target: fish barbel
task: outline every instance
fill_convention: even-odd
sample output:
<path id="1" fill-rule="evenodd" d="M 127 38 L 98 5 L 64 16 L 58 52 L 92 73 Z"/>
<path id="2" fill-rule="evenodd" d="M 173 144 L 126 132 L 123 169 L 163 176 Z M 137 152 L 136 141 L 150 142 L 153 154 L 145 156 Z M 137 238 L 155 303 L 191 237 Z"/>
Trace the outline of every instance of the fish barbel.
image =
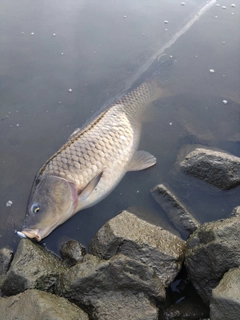
<path id="1" fill-rule="evenodd" d="M 127 171 L 143 170 L 156 164 L 156 158 L 145 151 L 137 151 L 141 128 L 141 115 L 146 106 L 163 95 L 163 91 L 152 79 L 144 82 L 101 112 L 91 121 L 86 124 L 83 128 L 75 130 L 68 140 L 42 167 L 37 174 L 34 181 L 28 204 L 28 210 L 23 228 L 18 234 L 40 241 L 77 212 L 95 204 L 105 197 L 116 187 Z"/>

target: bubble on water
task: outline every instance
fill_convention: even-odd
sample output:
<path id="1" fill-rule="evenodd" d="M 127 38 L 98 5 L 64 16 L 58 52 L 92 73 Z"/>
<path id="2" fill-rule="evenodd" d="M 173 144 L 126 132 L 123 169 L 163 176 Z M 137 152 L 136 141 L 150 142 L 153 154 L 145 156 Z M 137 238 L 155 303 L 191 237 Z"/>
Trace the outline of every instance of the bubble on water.
<path id="1" fill-rule="evenodd" d="M 6 207 L 8 207 L 12 206 L 13 203 L 10 199 L 8 202 L 7 200 Z"/>
<path id="2" fill-rule="evenodd" d="M 226 104 L 229 102 L 227 100 L 223 100 L 223 103 Z"/>
<path id="3" fill-rule="evenodd" d="M 16 124 L 17 128 L 19 125 L 20 124 Z"/>
<path id="4" fill-rule="evenodd" d="M 211 73 L 215 73 L 215 70 L 214 69 L 210 69 L 209 72 Z"/>
<path id="5" fill-rule="evenodd" d="M 165 31 L 168 31 L 168 29 L 165 29 Z"/>
<path id="6" fill-rule="evenodd" d="M 169 123 L 170 127 L 173 123 L 171 122 Z"/>
<path id="7" fill-rule="evenodd" d="M 34 33 L 34 32 L 32 32 L 31 34 L 33 37 Z"/>
<path id="8" fill-rule="evenodd" d="M 96 54 L 96 51 L 92 52 L 95 54 Z"/>
<path id="9" fill-rule="evenodd" d="M 20 32 L 23 34 L 24 34 L 24 32 Z"/>
<path id="10" fill-rule="evenodd" d="M 56 35 L 56 33 L 53 33 L 52 36 L 55 37 Z"/>
<path id="11" fill-rule="evenodd" d="M 122 17 L 127 18 L 127 16 L 125 15 Z"/>
<path id="12" fill-rule="evenodd" d="M 231 7 L 235 7 L 235 4 L 231 4 Z"/>
<path id="13" fill-rule="evenodd" d="M 63 102 L 59 101 L 58 104 L 61 104 Z"/>
<path id="14" fill-rule="evenodd" d="M 61 54 L 62 55 L 64 55 L 63 51 Z"/>
<path id="15" fill-rule="evenodd" d="M 181 5 L 184 6 L 185 4 L 185 2 L 181 2 Z"/>
<path id="16" fill-rule="evenodd" d="M 226 9 L 226 6 L 222 6 L 222 9 Z"/>
<path id="17" fill-rule="evenodd" d="M 221 42 L 224 44 L 225 44 L 225 41 Z"/>
<path id="18" fill-rule="evenodd" d="M 220 7 L 220 4 L 216 4 L 217 7 Z"/>
<path id="19" fill-rule="evenodd" d="M 68 89 L 68 92 L 72 92 L 72 89 Z"/>
<path id="20" fill-rule="evenodd" d="M 219 16 L 215 16 L 216 20 L 218 17 Z"/>
<path id="21" fill-rule="evenodd" d="M 234 15 L 234 13 L 231 13 L 231 15 Z"/>
<path id="22" fill-rule="evenodd" d="M 168 20 L 166 20 L 165 19 L 164 24 L 168 24 Z"/>

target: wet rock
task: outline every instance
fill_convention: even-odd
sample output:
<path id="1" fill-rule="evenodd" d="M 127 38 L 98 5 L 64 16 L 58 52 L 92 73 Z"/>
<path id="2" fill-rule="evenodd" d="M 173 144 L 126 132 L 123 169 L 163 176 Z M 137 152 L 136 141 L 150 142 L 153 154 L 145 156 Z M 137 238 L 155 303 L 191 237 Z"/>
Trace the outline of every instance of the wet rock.
<path id="1" fill-rule="evenodd" d="M 60 249 L 60 254 L 65 265 L 69 266 L 70 267 L 76 264 L 79 260 L 83 259 L 84 255 L 86 254 L 86 250 L 85 249 L 80 243 L 75 240 L 70 240 L 69 242 L 63 243 Z"/>
<path id="2" fill-rule="evenodd" d="M 88 320 L 89 318 L 87 314 L 75 305 L 63 298 L 58 297 L 50 293 L 43 292 L 35 289 L 31 289 L 19 294 L 15 296 L 4 298 L 0 298 L 0 309 L 1 319 L 8 320 L 18 319 L 25 320 L 33 319 L 36 320 L 41 320 L 45 319 L 50 320 Z"/>
<path id="3" fill-rule="evenodd" d="M 117 255 L 108 260 L 102 260 L 97 257 L 87 254 L 82 261 L 81 261 L 61 275 L 57 283 L 56 289 L 56 293 L 61 295 L 80 306 L 84 306 L 88 310 L 97 307 L 98 300 L 102 298 L 108 291 L 131 291 L 132 294 L 136 294 L 143 293 L 145 297 L 162 302 L 165 298 L 165 289 L 160 279 L 154 270 L 146 265 L 120 254 Z"/>
<path id="4" fill-rule="evenodd" d="M 161 184 L 151 189 L 151 193 L 154 198 L 157 202 L 163 209 L 166 213 L 174 225 L 176 229 L 182 232 L 183 230 L 191 233 L 198 228 L 200 224 L 190 213 L 184 206 L 170 190 L 169 190 L 165 185 Z"/>
<path id="5" fill-rule="evenodd" d="M 239 244 L 240 224 L 239 216 L 227 219 L 204 224 L 191 235 L 186 244 L 185 265 L 188 271 L 188 275 L 196 290 L 205 303 L 209 303 L 212 291 L 219 283 L 225 272 L 232 268 L 240 267 L 240 248 Z"/>
<path id="6" fill-rule="evenodd" d="M 164 285 L 166 287 L 173 281 L 180 269 L 183 259 L 185 246 L 185 242 L 176 236 L 161 228 L 145 221 L 126 211 L 124 211 L 107 222 L 96 234 L 89 246 L 89 252 L 103 259 L 108 259 L 114 255 L 120 253 L 141 262 L 154 269 Z"/>
<path id="7" fill-rule="evenodd" d="M 180 164 L 183 171 L 207 182 L 219 188 L 224 189 L 230 189 L 235 187 L 240 184 L 240 158 L 222 151 L 218 151 L 210 150 L 206 148 L 196 148 L 194 151 L 190 152 Z"/>
<path id="8" fill-rule="evenodd" d="M 224 319 L 232 320 L 239 319 L 240 311 L 240 268 L 236 268 L 238 269 L 233 269 L 227 272 L 222 279 L 219 284 L 212 292 L 212 296 L 210 306 L 210 311 L 211 320 L 226 320 Z"/>
<path id="9" fill-rule="evenodd" d="M 91 317 L 95 320 L 136 320 L 158 320 L 158 308 L 154 305 L 141 293 L 135 295 L 128 291 L 122 292 L 112 292 L 110 291 L 102 296 L 101 299 L 97 299 L 91 314 Z"/>
<path id="10" fill-rule="evenodd" d="M 3 281 L 6 274 L 8 270 L 12 259 L 13 253 L 12 251 L 6 248 L 2 248 L 1 250 L 0 248 L 0 288 L 1 286 Z"/>
<path id="11" fill-rule="evenodd" d="M 46 291 L 52 291 L 57 278 L 61 272 L 65 271 L 65 268 L 58 257 L 49 252 L 45 249 L 39 245 L 35 244 L 31 241 L 27 239 L 22 239 L 20 242 L 13 260 L 2 285 L 2 294 L 7 296 L 17 294 L 27 289 L 35 288 L 40 289 Z"/>
<path id="12" fill-rule="evenodd" d="M 209 315 L 209 308 L 202 302 L 200 298 L 199 299 L 193 298 L 186 298 L 180 302 L 173 305 L 161 311 L 159 320 L 183 319 L 190 319 L 190 320 L 207 318 Z"/>
<path id="13" fill-rule="evenodd" d="M 231 214 L 233 216 L 239 217 L 240 215 L 240 206 L 238 206 L 234 208 Z"/>

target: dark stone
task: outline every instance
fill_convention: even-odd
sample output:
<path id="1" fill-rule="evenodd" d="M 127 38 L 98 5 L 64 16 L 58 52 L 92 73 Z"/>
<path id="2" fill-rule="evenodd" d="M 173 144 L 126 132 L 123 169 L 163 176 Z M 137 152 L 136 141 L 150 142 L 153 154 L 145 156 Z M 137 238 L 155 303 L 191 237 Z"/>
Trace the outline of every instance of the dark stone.
<path id="1" fill-rule="evenodd" d="M 180 166 L 184 172 L 198 178 L 203 180 L 219 188 L 224 189 L 230 189 L 235 187 L 240 184 L 240 158 L 220 150 L 212 150 L 205 148 L 197 148 L 189 153 L 185 158 L 180 164 Z"/>
<path id="2" fill-rule="evenodd" d="M 12 261 L 13 253 L 12 251 L 6 248 L 2 248 L 1 250 L 0 248 L 0 288 L 2 284 L 2 283 L 7 272 L 9 268 L 11 261 Z"/>
<path id="3" fill-rule="evenodd" d="M 240 224 L 239 216 L 227 219 L 204 224 L 191 235 L 186 244 L 185 265 L 188 271 L 188 275 L 196 290 L 203 300 L 204 302 L 208 304 L 211 296 L 212 291 L 219 283 L 225 272 L 232 268 L 240 267 L 240 248 L 239 244 Z"/>
<path id="4" fill-rule="evenodd" d="M 181 232 L 184 230 L 191 234 L 194 231 L 201 225 L 191 214 L 177 198 L 167 187 L 162 184 L 155 186 L 152 190 L 151 188 L 151 193 L 154 198 L 157 202 L 163 209 L 166 213 L 174 225 L 176 229 Z"/>
<path id="5" fill-rule="evenodd" d="M 240 268 L 236 268 L 229 271 L 225 274 L 219 284 L 212 292 L 212 296 L 210 306 L 210 310 L 211 320 L 234 320 L 239 319 L 240 313 Z"/>
<path id="6" fill-rule="evenodd" d="M 82 260 L 86 252 L 85 248 L 78 242 L 75 240 L 71 240 L 67 242 L 62 244 L 60 250 L 60 254 L 64 263 L 65 264 L 70 267 L 74 265 L 80 260 Z"/>
<path id="7" fill-rule="evenodd" d="M 5 277 L 4 281 L 2 285 L 2 294 L 8 296 L 17 294 L 27 289 L 37 288 L 38 289 L 52 292 L 55 283 L 61 272 L 65 271 L 65 268 L 58 257 L 51 253 L 41 246 L 27 239 L 22 239 L 20 242 L 10 267 Z"/>
<path id="8" fill-rule="evenodd" d="M 56 289 L 56 293 L 61 295 L 78 305 L 83 307 L 89 311 L 96 307 L 96 302 L 110 291 L 128 291 L 134 294 L 138 294 L 142 292 L 146 298 L 156 301 L 162 302 L 165 298 L 165 289 L 160 279 L 153 269 L 142 263 L 120 254 L 117 255 L 108 260 L 102 260 L 97 257 L 87 254 L 84 259 L 68 270 L 61 275 L 57 283 Z"/>
<path id="9" fill-rule="evenodd" d="M 117 291 L 109 291 L 101 296 L 101 298 L 97 299 L 94 304 L 94 307 L 91 313 L 91 318 L 95 320 L 136 320 L 158 320 L 158 308 L 152 303 L 147 299 L 143 293 L 133 294 L 128 291 L 121 292 Z"/>
<path id="10" fill-rule="evenodd" d="M 107 222 L 96 234 L 89 245 L 89 252 L 103 259 L 108 259 L 118 253 L 123 254 L 137 261 L 139 261 L 154 269 L 156 273 L 160 278 L 166 288 L 174 279 L 181 268 L 184 255 L 185 246 L 185 242 L 181 239 L 167 231 L 157 226 L 151 224 L 126 211 L 124 211 Z"/>
<path id="11" fill-rule="evenodd" d="M 0 309 L 1 319 L 8 320 L 18 319 L 21 320 L 28 320 L 32 319 L 37 320 L 89 320 L 88 315 L 82 310 L 75 305 L 71 303 L 67 300 L 63 298 L 58 297 L 50 293 L 43 292 L 35 289 L 31 289 L 17 295 L 5 298 L 0 298 Z"/>

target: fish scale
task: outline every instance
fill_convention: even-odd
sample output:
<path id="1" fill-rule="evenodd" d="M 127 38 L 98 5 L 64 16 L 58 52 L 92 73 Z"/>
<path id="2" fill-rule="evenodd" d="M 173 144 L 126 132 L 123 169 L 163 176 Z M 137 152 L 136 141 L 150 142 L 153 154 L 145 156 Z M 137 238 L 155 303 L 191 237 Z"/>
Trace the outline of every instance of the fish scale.
<path id="1" fill-rule="evenodd" d="M 81 190 L 89 180 L 90 180 L 99 172 L 105 168 L 108 162 L 113 160 L 116 156 L 121 157 L 118 162 L 123 163 L 130 160 L 125 161 L 125 151 L 131 149 L 134 139 L 139 140 L 135 132 L 134 136 L 132 126 L 134 126 L 140 115 L 139 111 L 147 102 L 151 102 L 153 89 L 148 83 L 145 83 L 117 101 L 105 111 L 96 118 L 93 124 L 89 124 L 82 130 L 75 135 L 71 136 L 69 141 L 67 141 L 56 154 L 51 157 L 49 161 L 40 169 L 40 173 L 38 179 L 47 174 L 54 175 L 69 179 L 72 182 L 76 183 L 78 189 Z M 90 176 L 86 177 L 80 176 L 79 173 L 88 169 L 92 170 Z M 120 138 L 120 136 L 125 137 L 126 140 Z M 131 155 L 136 148 L 130 153 Z"/>

